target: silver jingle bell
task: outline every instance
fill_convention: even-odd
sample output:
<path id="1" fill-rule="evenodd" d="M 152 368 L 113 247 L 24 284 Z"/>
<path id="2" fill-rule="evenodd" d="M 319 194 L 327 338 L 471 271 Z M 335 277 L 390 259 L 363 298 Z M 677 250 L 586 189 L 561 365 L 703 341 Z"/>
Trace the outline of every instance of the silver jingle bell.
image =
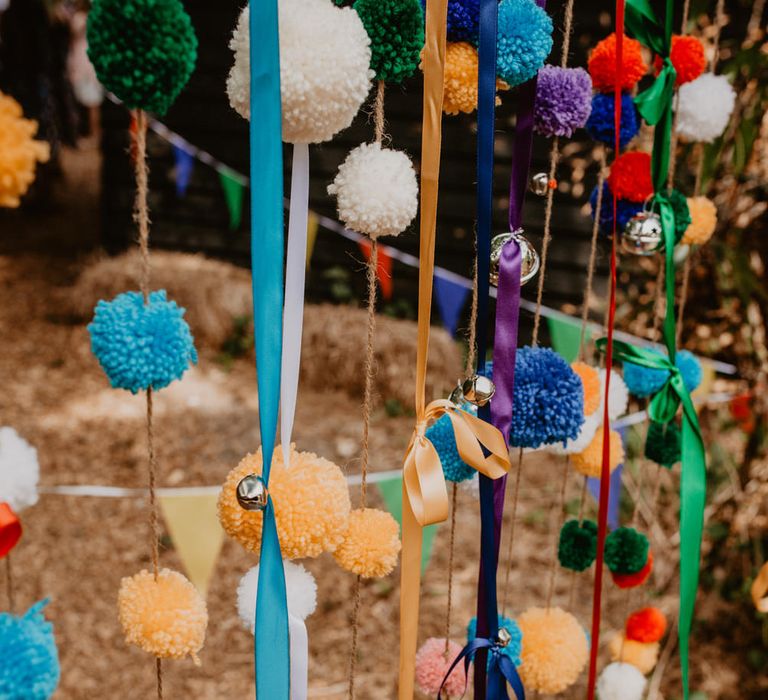
<path id="1" fill-rule="evenodd" d="M 652 211 L 641 211 L 630 219 L 625 226 L 621 241 L 622 250 L 626 253 L 639 256 L 650 256 L 656 253 L 663 245 L 663 230 L 660 216 Z"/>
<path id="2" fill-rule="evenodd" d="M 464 400 L 478 407 L 484 406 L 491 400 L 495 393 L 495 386 L 489 378 L 481 375 L 473 375 L 464 381 L 461 387 Z"/>
<path id="3" fill-rule="evenodd" d="M 510 632 L 504 627 L 499 627 L 497 637 L 498 645 L 503 648 L 508 646 L 512 639 Z"/>
<path id="4" fill-rule="evenodd" d="M 530 182 L 530 188 L 533 193 L 539 196 L 546 196 L 550 187 L 550 182 L 547 173 L 543 172 L 539 172 L 532 176 Z"/>
<path id="5" fill-rule="evenodd" d="M 520 245 L 521 258 L 521 287 L 536 276 L 540 266 L 540 262 L 538 254 L 533 246 L 524 236 L 521 228 L 515 231 L 496 235 L 491 241 L 490 270 L 490 283 L 494 286 L 498 285 L 499 273 L 502 251 L 507 242 L 514 240 Z"/>
<path id="6" fill-rule="evenodd" d="M 241 479 L 236 490 L 236 494 L 239 505 L 245 510 L 250 511 L 262 511 L 266 508 L 269 496 L 267 488 L 261 476 L 254 474 L 250 474 Z"/>

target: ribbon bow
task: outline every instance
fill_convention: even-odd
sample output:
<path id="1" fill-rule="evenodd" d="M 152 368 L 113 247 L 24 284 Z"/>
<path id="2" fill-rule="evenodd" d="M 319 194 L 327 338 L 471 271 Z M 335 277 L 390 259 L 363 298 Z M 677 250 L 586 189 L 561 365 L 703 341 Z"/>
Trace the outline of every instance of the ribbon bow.
<path id="1" fill-rule="evenodd" d="M 22 528 L 18 517 L 7 503 L 0 503 L 0 559 L 8 555 L 18 542 L 22 533 Z"/>
<path id="2" fill-rule="evenodd" d="M 653 397 L 649 406 L 649 415 L 652 421 L 667 423 L 674 419 L 678 409 L 682 405 L 682 462 L 680 492 L 681 505 L 680 526 L 680 594 L 679 627 L 680 653 L 684 698 L 689 698 L 688 668 L 689 662 L 689 638 L 698 584 L 700 552 L 703 527 L 706 490 L 706 460 L 704 446 L 696 411 L 679 369 L 672 360 L 648 350 L 638 348 L 619 341 L 613 341 L 614 356 L 618 359 L 651 369 L 663 370 L 669 373 L 666 383 Z M 597 341 L 599 351 L 605 351 L 608 341 L 604 338 Z"/>
<path id="3" fill-rule="evenodd" d="M 467 644 L 452 663 L 445 675 L 437 695 L 437 700 L 442 700 L 442 689 L 456 666 L 463 660 L 466 674 L 468 675 L 469 666 L 476 652 L 484 649 L 488 651 L 489 660 L 487 682 L 488 697 L 496 698 L 500 700 L 510 700 L 507 691 L 507 682 L 511 686 L 517 700 L 525 700 L 525 692 L 522 682 L 515 666 L 511 659 L 503 653 L 504 646 L 496 639 L 489 639 L 476 637 Z"/>

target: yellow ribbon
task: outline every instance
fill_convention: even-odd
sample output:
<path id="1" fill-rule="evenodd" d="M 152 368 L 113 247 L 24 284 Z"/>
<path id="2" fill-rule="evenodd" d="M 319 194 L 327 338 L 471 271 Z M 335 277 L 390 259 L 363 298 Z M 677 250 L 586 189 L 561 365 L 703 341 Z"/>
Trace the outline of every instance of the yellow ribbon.
<path id="1" fill-rule="evenodd" d="M 768 613 L 768 588 L 768 562 L 761 568 L 751 587 L 751 597 L 756 608 L 759 612 Z"/>

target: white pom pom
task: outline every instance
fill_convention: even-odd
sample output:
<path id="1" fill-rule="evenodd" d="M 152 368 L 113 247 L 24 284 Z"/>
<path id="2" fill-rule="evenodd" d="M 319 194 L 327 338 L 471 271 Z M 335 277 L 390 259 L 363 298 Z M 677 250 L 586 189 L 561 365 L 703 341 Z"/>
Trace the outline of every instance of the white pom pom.
<path id="1" fill-rule="evenodd" d="M 302 565 L 287 561 L 283 561 L 286 581 L 287 606 L 289 614 L 303 620 L 316 610 L 316 599 L 317 587 L 314 577 Z M 255 617 L 258 586 L 259 566 L 255 566 L 243 576 L 238 586 L 237 595 L 237 601 L 238 613 L 245 627 L 253 633 L 255 624 Z"/>
<path id="2" fill-rule="evenodd" d="M 625 414 L 628 408 L 629 394 L 627 387 L 622 377 L 615 370 L 611 370 L 611 374 L 609 394 L 609 418 L 612 421 Z M 602 424 L 604 400 L 605 400 L 605 369 L 599 371 L 601 384 L 601 393 L 600 406 L 597 412 L 600 418 L 600 424 Z"/>
<path id="3" fill-rule="evenodd" d="M 628 663 L 614 662 L 604 668 L 597 681 L 597 695 L 600 700 L 642 700 L 646 684 L 646 680 L 642 673 L 634 666 Z"/>
<path id="4" fill-rule="evenodd" d="M 711 142 L 723 133 L 729 122 L 735 103 L 735 91 L 725 76 L 718 76 L 711 73 L 705 73 L 696 79 L 681 86 L 679 90 L 677 116 L 677 133 L 691 141 Z"/>
<path id="5" fill-rule="evenodd" d="M 1 427 L 0 432 L 0 502 L 8 504 L 17 513 L 38 502 L 39 465 L 36 450 L 11 427 Z"/>
<path id="6" fill-rule="evenodd" d="M 404 231 L 414 218 L 418 207 L 418 187 L 416 174 L 410 159 L 404 152 L 383 148 L 378 143 L 364 144 L 352 150 L 341 165 L 333 182 L 327 189 L 328 193 L 336 196 L 339 219 L 350 229 L 365 234 L 374 239 L 383 235 L 395 236 Z"/>
<path id="7" fill-rule="evenodd" d="M 583 425 L 577 438 L 568 441 L 564 444 L 558 443 L 546 446 L 546 451 L 560 455 L 578 454 L 584 451 L 592 441 L 598 428 L 601 423 L 600 414 L 600 409 L 585 417 Z"/>
<path id="8" fill-rule="evenodd" d="M 370 39 L 357 13 L 351 7 L 337 8 L 331 0 L 279 0 L 281 97 L 283 140 L 290 143 L 317 143 L 329 140 L 338 132 L 349 126 L 369 92 L 374 73 L 370 68 Z M 227 90 L 231 106 L 246 119 L 250 118 L 248 6 L 242 12 L 229 46 L 235 52 L 235 61 L 227 81 Z"/>

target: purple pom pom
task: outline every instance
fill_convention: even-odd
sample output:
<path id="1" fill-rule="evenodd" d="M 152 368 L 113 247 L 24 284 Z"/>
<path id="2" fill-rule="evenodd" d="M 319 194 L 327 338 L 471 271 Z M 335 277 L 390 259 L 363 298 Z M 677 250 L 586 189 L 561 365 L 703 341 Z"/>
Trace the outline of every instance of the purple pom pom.
<path id="1" fill-rule="evenodd" d="M 590 75 L 583 68 L 568 68 L 546 65 L 538 73 L 536 99 L 534 115 L 534 129 L 536 133 L 546 136 L 571 136 L 575 130 L 584 126 L 590 115 L 592 100 L 592 85 Z"/>

